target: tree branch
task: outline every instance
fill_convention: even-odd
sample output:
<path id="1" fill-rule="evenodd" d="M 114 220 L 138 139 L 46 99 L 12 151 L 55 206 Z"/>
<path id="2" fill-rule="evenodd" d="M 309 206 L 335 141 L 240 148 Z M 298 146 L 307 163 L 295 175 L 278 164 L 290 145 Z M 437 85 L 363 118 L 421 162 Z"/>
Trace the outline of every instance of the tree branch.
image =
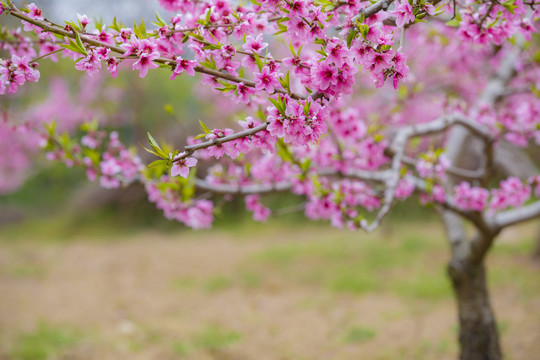
<path id="1" fill-rule="evenodd" d="M 197 144 L 185 146 L 184 149 L 185 154 L 180 156 L 175 159 L 175 161 L 178 161 L 192 155 L 195 151 L 208 148 L 214 146 L 235 140 L 249 136 L 253 135 L 266 129 L 268 125 L 268 122 L 265 123 L 253 128 L 231 134 L 222 138 L 218 138 Z"/>
<path id="2" fill-rule="evenodd" d="M 75 33 L 64 30 L 31 18 L 27 16 L 15 7 L 13 4 L 9 13 L 13 16 L 37 26 L 46 31 L 73 39 L 76 39 Z M 201 73 L 221 78 L 236 83 L 243 83 L 247 86 L 254 88 L 256 84 L 254 81 L 245 79 L 226 73 L 197 65 L 194 71 Z M 125 54 L 126 50 L 120 47 L 96 40 L 86 35 L 81 34 L 79 36 L 82 42 L 95 46 L 108 48 L 110 50 L 120 54 Z M 276 88 L 274 91 L 281 94 L 288 95 L 294 99 L 299 99 L 304 100 L 308 97 L 294 93 L 290 93 L 283 89 Z M 171 66 L 173 68 L 178 64 L 175 60 L 163 58 L 154 59 L 155 62 Z"/>
<path id="3" fill-rule="evenodd" d="M 540 200 L 537 201 L 529 205 L 495 214 L 492 221 L 495 226 L 499 228 L 502 228 L 519 223 L 539 217 L 540 217 Z"/>
<path id="4" fill-rule="evenodd" d="M 232 194 L 243 195 L 258 194 L 289 191 L 292 187 L 292 184 L 288 182 L 283 182 L 272 184 L 256 184 L 242 185 L 220 184 L 211 184 L 204 180 L 200 179 L 196 179 L 195 186 L 200 189 L 220 194 Z"/>

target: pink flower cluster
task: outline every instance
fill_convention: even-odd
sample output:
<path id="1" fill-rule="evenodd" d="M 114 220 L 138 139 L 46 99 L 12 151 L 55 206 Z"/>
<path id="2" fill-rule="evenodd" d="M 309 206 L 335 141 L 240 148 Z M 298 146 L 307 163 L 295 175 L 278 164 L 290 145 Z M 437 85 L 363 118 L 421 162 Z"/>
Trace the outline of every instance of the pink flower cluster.
<path id="1" fill-rule="evenodd" d="M 426 153 L 417 161 L 416 166 L 416 170 L 421 178 L 433 178 L 444 179 L 446 169 L 450 167 L 450 163 L 448 159 L 442 154 L 439 155 L 431 151 Z"/>
<path id="2" fill-rule="evenodd" d="M 509 177 L 508 179 L 501 181 L 499 188 L 492 190 L 492 197 L 489 205 L 492 210 L 502 210 L 508 207 L 520 207 L 531 197 L 531 187 L 518 178 L 514 177 Z"/>
<path id="3" fill-rule="evenodd" d="M 0 119 L 0 153 L 5 155 L 0 156 L 0 195 L 14 191 L 23 183 L 33 166 L 32 158 L 38 150 L 38 143 L 41 141 L 37 134 L 30 129 L 27 124 L 21 125 L 15 125 L 5 119 Z"/>
<path id="4" fill-rule="evenodd" d="M 246 209 L 253 212 L 253 220 L 258 221 L 265 222 L 271 213 L 270 209 L 264 206 L 260 202 L 260 196 L 256 194 L 252 195 L 245 196 Z"/>
<path id="5" fill-rule="evenodd" d="M 456 204 L 460 209 L 465 210 L 482 211 L 488 207 L 492 211 L 503 210 L 509 207 L 517 208 L 523 205 L 531 196 L 531 186 L 518 178 L 514 177 L 509 177 L 508 179 L 501 181 L 500 186 L 491 190 L 491 195 L 489 190 L 478 187 L 471 187 L 469 183 L 463 182 L 454 188 L 454 200 Z M 530 184 L 535 184 L 534 177 L 529 180 Z"/>
<path id="6" fill-rule="evenodd" d="M 360 225 L 358 207 L 362 207 L 368 211 L 372 211 L 381 205 L 380 201 L 373 189 L 365 183 L 361 181 L 343 180 L 332 184 L 326 183 L 319 184 L 322 188 L 318 191 L 307 193 L 309 201 L 306 205 L 305 212 L 307 217 L 311 219 L 330 219 L 333 226 L 341 228 L 345 226 L 351 229 L 357 229 Z M 310 187 L 303 187 L 308 190 Z M 316 195 L 319 191 L 319 196 Z"/>
<path id="7" fill-rule="evenodd" d="M 23 85 L 26 82 L 37 82 L 40 77 L 40 72 L 34 68 L 39 64 L 35 63 L 30 63 L 30 58 L 27 56 L 20 57 L 13 54 L 10 60 L 4 60 L 0 59 L 0 95 L 5 94 L 7 88 L 8 93 L 12 94 L 16 92 L 19 86 Z"/>
<path id="8" fill-rule="evenodd" d="M 495 4 L 473 1 L 467 2 L 465 7 L 459 11 L 462 18 L 460 23 L 458 32 L 462 40 L 485 45 L 494 43 L 499 45 L 516 34 L 521 33 L 530 41 L 531 35 L 536 31 L 532 22 L 538 15 L 538 10 L 535 10 L 530 16 L 526 16 L 527 9 L 522 0 L 515 0 L 517 1 L 502 3 L 493 3 Z"/>
<path id="9" fill-rule="evenodd" d="M 103 139 L 103 136 L 86 136 L 81 140 L 81 144 L 91 149 L 95 149 L 101 146 L 105 146 L 105 152 L 103 152 L 98 162 L 88 157 L 83 158 L 84 165 L 86 166 L 86 172 L 89 180 L 92 181 L 99 177 L 100 185 L 105 188 L 117 188 L 123 185 L 129 184 L 139 179 L 140 173 L 144 167 L 139 157 L 131 150 L 126 148 L 119 140 L 117 132 L 111 132 L 105 144 L 100 143 L 99 139 Z"/>
<path id="10" fill-rule="evenodd" d="M 268 117 L 267 120 L 269 124 L 267 129 L 270 134 L 278 138 L 282 138 L 287 143 L 298 146 L 316 143 L 322 135 L 326 133 L 327 129 L 325 120 L 328 113 L 325 107 L 316 102 L 310 103 L 308 108 L 305 101 L 298 101 L 285 97 L 286 104 L 286 108 L 283 113 L 273 106 L 267 108 Z"/>
<path id="11" fill-rule="evenodd" d="M 455 203 L 457 207 L 463 210 L 471 210 L 480 212 L 484 210 L 487 204 L 489 196 L 489 191 L 483 188 L 477 187 L 471 187 L 469 183 L 463 182 L 458 185 L 454 187 L 454 197 Z"/>
<path id="12" fill-rule="evenodd" d="M 146 76 L 149 69 L 154 69 L 160 66 L 153 61 L 160 57 L 160 53 L 158 50 L 158 44 L 152 38 L 140 40 L 134 35 L 131 35 L 130 42 L 122 44 L 122 46 L 126 51 L 123 56 L 135 55 L 139 59 L 131 65 L 133 70 L 140 70 L 139 76 L 142 78 Z"/>
<path id="13" fill-rule="evenodd" d="M 211 201 L 205 200 L 191 200 L 187 202 L 182 201 L 180 195 L 174 186 L 170 187 L 158 186 L 156 182 L 148 181 L 144 183 L 147 192 L 149 201 L 155 203 L 157 208 L 163 211 L 166 218 L 170 220 L 175 220 L 195 229 L 210 228 L 213 221 L 213 205 Z M 171 179 L 165 177 L 159 181 L 164 184 L 171 183 Z"/>

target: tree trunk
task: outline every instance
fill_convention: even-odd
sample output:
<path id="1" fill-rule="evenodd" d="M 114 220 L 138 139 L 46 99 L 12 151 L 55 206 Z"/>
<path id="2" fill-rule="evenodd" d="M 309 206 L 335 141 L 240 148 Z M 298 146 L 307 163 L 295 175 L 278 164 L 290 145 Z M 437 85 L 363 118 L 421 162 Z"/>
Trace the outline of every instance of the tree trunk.
<path id="1" fill-rule="evenodd" d="M 485 269 L 483 264 L 476 265 L 456 266 L 450 264 L 449 269 L 449 273 L 457 299 L 459 315 L 459 326 L 460 360 L 501 360 L 502 356 L 497 328 L 494 314 L 491 308 L 487 286 Z"/>
<path id="2" fill-rule="evenodd" d="M 540 260 L 540 230 L 537 235 L 534 252 L 533 253 L 533 259 L 538 260 Z"/>

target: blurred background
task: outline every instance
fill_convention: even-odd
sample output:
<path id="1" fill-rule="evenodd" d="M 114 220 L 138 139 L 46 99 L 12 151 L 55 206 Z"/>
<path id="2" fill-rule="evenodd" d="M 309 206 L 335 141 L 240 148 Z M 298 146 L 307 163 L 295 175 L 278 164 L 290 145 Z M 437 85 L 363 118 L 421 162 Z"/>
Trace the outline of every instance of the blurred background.
<path id="1" fill-rule="evenodd" d="M 326 223 L 308 222 L 297 209 L 302 200 L 282 194 L 263 199 L 275 212 L 267 224 L 253 223 L 240 198 L 226 203 L 217 215 L 213 230 L 194 231 L 167 220 L 146 199 L 144 189 L 137 185 L 109 191 L 87 181 L 84 171 L 47 160 L 31 138 L 0 138 L 0 146 L 20 146 L 18 158 L 0 160 L 0 360 L 88 359 L 420 359 L 455 359 L 457 355 L 457 328 L 455 304 L 446 272 L 448 250 L 442 227 L 432 209 L 421 207 L 414 198 L 401 205 L 375 234 L 333 229 Z M 146 163 L 152 161 L 142 151 L 147 131 L 179 147 L 187 136 L 199 133 L 198 119 L 215 126 L 234 120 L 237 108 L 227 103 L 230 113 L 194 79 L 169 80 L 167 71 L 153 71 L 143 80 L 131 71 L 121 71 L 115 81 L 106 73 L 90 79 L 73 69 L 73 63 L 61 59 L 56 63 L 45 61 L 40 66 L 42 81 L 25 85 L 17 96 L 0 97 L 1 112 L 11 121 L 26 122 L 55 119 L 73 128 L 94 118 L 105 126 L 118 130 L 123 143 L 135 145 Z M 531 354 L 540 354 L 540 264 L 534 257 L 539 225 L 532 223 L 506 231 L 488 259 L 489 279 L 504 348 L 509 359 L 531 359 Z M 34 1 L 54 20 L 75 19 L 78 12 L 110 22 L 113 16 L 128 24 L 144 16 L 148 25 L 154 17 L 157 1 L 72 1 Z"/>

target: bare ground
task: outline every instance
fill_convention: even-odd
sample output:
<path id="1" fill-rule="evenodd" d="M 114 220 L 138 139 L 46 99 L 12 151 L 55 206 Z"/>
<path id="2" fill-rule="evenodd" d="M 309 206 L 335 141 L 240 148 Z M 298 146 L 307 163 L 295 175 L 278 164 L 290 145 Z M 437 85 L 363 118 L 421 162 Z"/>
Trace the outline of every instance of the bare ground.
<path id="1" fill-rule="evenodd" d="M 42 323 L 77 333 L 78 341 L 53 355 L 61 359 L 165 359 L 279 360 L 294 359 L 451 359 L 457 358 L 455 309 L 452 298 L 434 299 L 411 298 L 386 292 L 368 292 L 357 294 L 330 291 L 316 281 L 299 282 L 290 280 L 300 268 L 292 266 L 289 273 L 275 266 L 259 265 L 258 254 L 275 245 L 294 243 L 307 244 L 314 238 L 330 241 L 349 235 L 331 229 L 302 227 L 294 230 L 273 229 L 237 235 L 227 232 L 163 234 L 147 232 L 133 238 L 110 241 L 82 238 L 65 242 L 42 242 L 31 239 L 0 243 L 0 360 L 38 360 L 18 354 L 16 350 L 25 334 L 33 334 Z M 523 278 L 539 275 L 540 269 L 523 254 L 503 251 L 493 255 L 492 266 L 502 273 L 494 284 L 493 299 L 500 321 L 505 351 L 511 359 L 528 360 L 540 355 L 540 287 L 531 287 L 528 282 L 504 278 L 505 267 L 524 272 Z M 446 256 L 443 243 L 440 251 L 431 249 L 431 262 L 444 264 Z M 521 230 L 503 235 L 502 244 L 525 236 Z M 439 227 L 429 225 L 421 231 L 441 237 Z M 408 276 L 406 265 L 394 276 Z M 398 237 L 404 230 L 399 228 L 388 237 Z"/>

